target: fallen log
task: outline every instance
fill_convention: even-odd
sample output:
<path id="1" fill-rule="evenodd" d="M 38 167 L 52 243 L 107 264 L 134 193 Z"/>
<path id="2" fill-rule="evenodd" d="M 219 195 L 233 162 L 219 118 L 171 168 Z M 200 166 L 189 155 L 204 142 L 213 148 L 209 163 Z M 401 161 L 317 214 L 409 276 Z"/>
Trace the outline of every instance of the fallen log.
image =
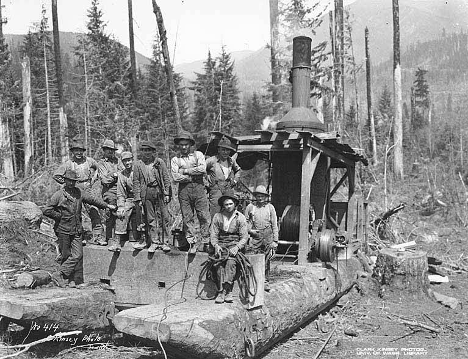
<path id="1" fill-rule="evenodd" d="M 24 272 L 19 275 L 16 282 L 16 286 L 19 288 L 28 288 L 32 289 L 42 285 L 46 285 L 52 281 L 51 273 L 47 271 L 43 270 L 39 270 L 31 272 Z"/>
<path id="2" fill-rule="evenodd" d="M 373 223 L 374 227 L 376 227 L 382 222 L 384 222 L 393 215 L 400 211 L 400 210 L 404 209 L 406 205 L 404 203 L 400 203 L 400 204 L 393 208 L 387 211 L 377 218 L 375 219 Z"/>

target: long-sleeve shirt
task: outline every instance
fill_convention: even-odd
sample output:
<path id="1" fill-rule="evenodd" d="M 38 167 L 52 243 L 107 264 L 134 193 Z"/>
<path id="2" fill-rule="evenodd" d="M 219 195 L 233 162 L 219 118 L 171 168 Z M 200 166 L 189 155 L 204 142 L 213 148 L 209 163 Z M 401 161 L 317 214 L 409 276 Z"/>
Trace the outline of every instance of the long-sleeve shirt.
<path id="1" fill-rule="evenodd" d="M 193 177 L 197 178 L 198 176 L 202 181 L 202 177 L 206 172 L 206 164 L 204 154 L 198 151 L 194 151 L 193 153 L 190 153 L 186 156 L 179 155 L 172 158 L 171 163 L 171 170 L 172 176 L 174 181 L 180 183 L 188 183 L 193 181 Z"/>
<path id="2" fill-rule="evenodd" d="M 83 161 L 79 162 L 72 159 L 68 160 L 57 169 L 53 175 L 54 180 L 63 185 L 64 181 L 63 176 L 67 170 L 73 170 L 77 173 L 78 177 L 78 184 L 82 183 L 86 183 L 90 186 L 94 180 L 98 167 L 97 162 L 93 158 L 89 157 L 83 157 Z"/>
<path id="3" fill-rule="evenodd" d="M 234 159 L 230 157 L 227 158 L 227 167 L 224 167 L 220 159 L 217 155 L 211 157 L 206 160 L 206 171 L 209 183 L 211 187 L 215 186 L 219 181 L 223 182 L 228 179 L 232 179 L 236 182 L 240 179 L 240 167 Z"/>
<path id="4" fill-rule="evenodd" d="M 133 170 L 131 169 L 129 170 L 125 169 L 118 173 L 117 186 L 117 205 L 119 209 L 125 207 L 126 201 L 127 199 L 131 199 L 133 201 L 134 196 L 133 187 Z"/>
<path id="5" fill-rule="evenodd" d="M 278 231 L 277 218 L 276 211 L 274 207 L 271 203 L 266 203 L 260 206 L 256 203 L 250 203 L 245 210 L 245 215 L 247 222 L 249 231 L 253 229 L 264 230 L 262 229 L 271 228 L 273 233 L 273 241 L 278 243 Z"/>
<path id="6" fill-rule="evenodd" d="M 166 165 L 162 159 L 156 157 L 151 167 L 148 167 L 142 160 L 138 160 L 134 163 L 133 174 L 133 183 L 134 201 L 145 201 L 148 185 L 154 185 L 158 186 L 164 196 L 171 196 L 172 192 L 169 174 Z M 151 176 L 149 172 L 150 168 L 153 172 Z"/>
<path id="7" fill-rule="evenodd" d="M 223 211 L 215 214 L 212 221 L 210 229 L 210 240 L 212 245 L 220 243 L 226 243 L 223 237 L 236 236 L 240 237 L 239 238 L 237 245 L 241 250 L 247 243 L 248 239 L 248 230 L 246 218 L 243 214 L 236 210 L 233 214 L 233 218 L 229 221 L 231 222 L 226 222 L 226 217 Z M 232 243 L 232 238 L 227 241 Z M 227 228 L 225 228 L 225 224 L 227 224 Z"/>
<path id="8" fill-rule="evenodd" d="M 113 174 L 118 174 L 118 172 L 124 169 L 122 163 L 116 158 L 108 159 L 110 158 L 102 158 L 98 163 L 98 175 L 103 186 L 103 192 L 111 192 L 116 194 L 117 188 L 117 177 Z"/>
<path id="9" fill-rule="evenodd" d="M 71 235 L 81 233 L 82 229 L 82 220 L 81 211 L 83 202 L 93 205 L 99 208 L 107 208 L 107 204 L 102 200 L 92 195 L 86 191 L 82 191 L 78 188 L 74 187 L 75 188 L 67 190 L 63 188 L 56 192 L 51 198 L 49 202 L 43 210 L 44 215 L 55 220 L 55 224 L 54 229 L 57 233 Z"/>

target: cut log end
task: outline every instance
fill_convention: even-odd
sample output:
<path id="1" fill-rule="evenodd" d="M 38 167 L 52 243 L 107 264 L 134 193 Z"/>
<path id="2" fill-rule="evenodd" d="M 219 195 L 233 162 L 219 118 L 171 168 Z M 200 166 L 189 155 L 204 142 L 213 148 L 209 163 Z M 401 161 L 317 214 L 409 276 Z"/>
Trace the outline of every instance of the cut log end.
<path id="1" fill-rule="evenodd" d="M 401 251 L 391 248 L 385 248 L 379 253 L 374 270 L 373 276 L 378 280 L 381 286 L 385 286 L 390 290 L 413 294 L 427 294 L 429 286 L 427 273 L 428 269 L 427 260 L 427 253 L 423 251 Z"/>
<path id="2" fill-rule="evenodd" d="M 37 270 L 39 271 L 21 273 L 18 277 L 15 285 L 19 288 L 30 288 L 32 289 L 42 285 L 45 285 L 51 282 L 52 279 L 50 273 L 44 270 Z"/>

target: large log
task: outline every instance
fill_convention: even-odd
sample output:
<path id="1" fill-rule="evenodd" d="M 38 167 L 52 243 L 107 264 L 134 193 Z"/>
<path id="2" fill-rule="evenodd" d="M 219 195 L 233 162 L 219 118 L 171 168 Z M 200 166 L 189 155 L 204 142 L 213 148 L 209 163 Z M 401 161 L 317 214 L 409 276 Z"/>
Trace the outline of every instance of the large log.
<path id="1" fill-rule="evenodd" d="M 394 248 L 383 248 L 380 252 L 377 258 L 373 276 L 379 281 L 384 290 L 389 290 L 393 292 L 418 295 L 423 293 L 427 294 L 429 283 L 427 275 L 428 268 L 427 261 L 427 254 L 423 251 L 400 251 Z"/>
<path id="2" fill-rule="evenodd" d="M 16 283 L 17 288 L 28 288 L 32 289 L 50 283 L 52 279 L 50 272 L 43 270 L 38 270 L 31 272 L 24 272 L 20 274 L 17 278 Z"/>
<path id="3" fill-rule="evenodd" d="M 31 227 L 35 228 L 39 228 L 42 218 L 42 212 L 38 206 L 34 203 L 29 201 L 0 201 L 0 224 L 19 221 L 20 220 L 25 220 Z"/>
<path id="4" fill-rule="evenodd" d="M 236 299 L 232 304 L 215 304 L 211 301 L 190 299 L 185 301 L 171 302 L 167 305 L 163 302 L 122 311 L 115 316 L 113 323 L 117 330 L 140 338 L 154 341 L 156 345 L 158 339 L 163 342 L 166 349 L 179 357 L 212 359 L 216 358 L 235 358 L 244 357 L 248 348 L 257 355 L 267 349 L 328 307 L 350 289 L 357 279 L 357 271 L 363 269 L 355 258 L 351 258 L 346 261 L 340 261 L 338 271 L 335 264 L 323 269 L 322 264 L 301 266 L 282 266 L 277 268 L 283 279 L 271 282 L 271 291 L 265 294 L 265 304 L 259 308 L 248 310 Z"/>
<path id="5" fill-rule="evenodd" d="M 109 291 L 95 286 L 83 289 L 48 287 L 31 290 L 27 289 L 5 289 L 0 287 L 0 316 L 24 326 L 31 325 L 33 322 L 40 325 L 53 323 L 59 331 L 86 330 L 104 329 L 110 325 L 110 320 L 115 313 L 115 295 Z"/>

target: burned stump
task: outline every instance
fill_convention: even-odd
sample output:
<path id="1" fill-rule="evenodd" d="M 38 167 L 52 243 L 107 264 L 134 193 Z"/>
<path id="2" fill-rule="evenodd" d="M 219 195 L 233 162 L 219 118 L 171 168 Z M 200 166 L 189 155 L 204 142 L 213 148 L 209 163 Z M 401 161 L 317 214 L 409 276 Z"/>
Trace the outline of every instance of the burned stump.
<path id="1" fill-rule="evenodd" d="M 415 295 L 427 294 L 429 283 L 427 275 L 428 268 L 427 261 L 427 253 L 423 251 L 401 251 L 391 248 L 384 248 L 379 253 L 374 270 L 373 277 L 377 279 L 381 286 L 381 292 L 387 290 L 391 292 L 402 292 Z"/>

